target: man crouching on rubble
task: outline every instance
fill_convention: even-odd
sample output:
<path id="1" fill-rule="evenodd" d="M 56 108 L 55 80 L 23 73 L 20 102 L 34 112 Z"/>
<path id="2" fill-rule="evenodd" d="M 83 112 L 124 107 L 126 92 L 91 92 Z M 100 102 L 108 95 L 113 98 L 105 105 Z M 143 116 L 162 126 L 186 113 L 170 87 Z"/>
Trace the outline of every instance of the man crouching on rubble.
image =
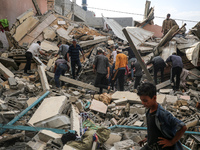
<path id="1" fill-rule="evenodd" d="M 156 91 L 156 87 L 151 83 L 146 83 L 148 82 L 141 84 L 138 88 L 138 97 L 139 95 L 142 102 L 142 103 L 148 110 L 146 114 L 147 122 L 147 137 L 143 140 L 139 142 L 140 146 L 144 145 L 145 141 L 146 142 L 148 143 L 143 147 L 140 149 L 143 150 L 183 150 L 183 148 L 179 140 L 187 129 L 187 128 L 183 122 L 174 117 L 171 113 L 164 109 L 161 105 L 157 103 L 156 98 L 157 100 Z"/>

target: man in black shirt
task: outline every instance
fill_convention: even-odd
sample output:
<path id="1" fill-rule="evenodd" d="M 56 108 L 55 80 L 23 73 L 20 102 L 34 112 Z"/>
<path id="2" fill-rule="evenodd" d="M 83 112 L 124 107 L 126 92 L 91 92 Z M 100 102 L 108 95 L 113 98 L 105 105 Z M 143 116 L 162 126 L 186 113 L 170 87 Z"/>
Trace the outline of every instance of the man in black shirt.
<path id="1" fill-rule="evenodd" d="M 106 89 L 110 90 L 110 86 L 108 86 L 108 79 L 110 74 L 110 70 L 108 58 L 104 55 L 103 56 L 103 52 L 102 50 L 98 50 L 98 54 L 95 58 L 93 65 L 93 72 L 95 73 L 96 70 L 97 74 L 95 82 L 95 87 L 99 87 L 100 89 L 99 94 L 102 94 L 103 90 L 103 88 Z"/>
<path id="2" fill-rule="evenodd" d="M 165 62 L 164 61 L 160 56 L 157 56 L 152 59 L 152 63 L 154 68 L 154 81 L 156 85 L 157 83 L 157 74 L 160 69 L 161 75 L 161 82 L 165 81 L 164 80 L 164 69 L 166 66 Z"/>
<path id="3" fill-rule="evenodd" d="M 73 43 L 69 48 L 69 49 L 67 53 L 67 60 L 69 63 L 69 56 L 71 56 L 71 67 L 73 79 L 75 79 L 75 66 L 78 65 L 78 69 L 76 75 L 77 77 L 81 69 L 81 63 L 79 57 L 79 51 L 82 53 L 84 61 L 85 59 L 84 54 L 82 49 L 81 48 L 79 44 L 78 46 L 76 39 L 73 39 Z"/>

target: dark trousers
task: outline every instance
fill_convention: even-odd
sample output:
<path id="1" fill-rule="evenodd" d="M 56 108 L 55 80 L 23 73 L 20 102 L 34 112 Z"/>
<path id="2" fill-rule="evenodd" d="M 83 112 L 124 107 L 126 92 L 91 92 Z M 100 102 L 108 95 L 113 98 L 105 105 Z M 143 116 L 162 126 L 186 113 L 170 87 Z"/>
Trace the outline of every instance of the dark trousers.
<path id="1" fill-rule="evenodd" d="M 164 80 L 164 67 L 154 67 L 154 80 L 156 85 L 157 83 L 157 74 L 160 70 L 161 74 L 161 82 L 165 81 Z"/>
<path id="2" fill-rule="evenodd" d="M 81 69 L 81 64 L 80 60 L 74 60 L 72 61 L 71 59 L 71 66 L 73 79 L 75 79 L 75 67 L 77 64 L 78 68 L 76 75 L 78 76 L 79 73 Z"/>
<path id="3" fill-rule="evenodd" d="M 97 73 L 97 76 L 96 77 L 94 86 L 97 87 L 101 88 L 100 89 L 99 94 L 102 94 L 103 90 L 103 89 L 107 89 L 108 87 L 108 79 L 106 77 L 107 74 L 103 74 Z"/>
<path id="4" fill-rule="evenodd" d="M 180 77 L 182 70 L 182 68 L 180 67 L 174 67 L 173 69 L 172 67 L 171 81 L 174 85 L 173 89 L 175 90 L 179 90 L 180 82 Z M 174 78 L 176 75 L 176 82 L 175 84 Z"/>
<path id="5" fill-rule="evenodd" d="M 24 73 L 26 73 L 28 72 L 26 71 L 31 69 L 31 67 L 32 53 L 30 52 L 26 52 L 25 54 L 26 60 L 26 64 L 24 69 Z"/>
<path id="6" fill-rule="evenodd" d="M 142 76 L 136 76 L 135 78 L 134 89 L 137 89 L 138 85 L 140 85 L 140 83 Z"/>
<path id="7" fill-rule="evenodd" d="M 55 75 L 54 76 L 56 87 L 60 88 L 58 87 L 60 87 L 60 83 L 59 79 L 60 75 L 64 75 L 67 70 L 67 65 L 65 64 L 59 64 L 56 69 Z M 61 85 L 64 85 L 64 83 L 62 80 Z"/>
<path id="8" fill-rule="evenodd" d="M 124 83 L 125 69 L 121 70 L 117 70 L 114 75 L 114 76 L 111 81 L 111 86 L 113 90 L 114 88 L 114 84 L 117 79 L 118 79 L 119 83 L 120 91 L 124 91 Z"/>

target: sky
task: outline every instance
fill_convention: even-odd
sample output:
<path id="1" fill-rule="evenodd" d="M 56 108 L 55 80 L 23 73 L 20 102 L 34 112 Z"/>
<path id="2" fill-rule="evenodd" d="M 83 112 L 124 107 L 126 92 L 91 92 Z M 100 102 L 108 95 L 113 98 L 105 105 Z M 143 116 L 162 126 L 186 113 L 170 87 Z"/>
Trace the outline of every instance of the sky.
<path id="1" fill-rule="evenodd" d="M 197 22 L 180 21 L 175 19 L 191 20 L 194 21 L 200 21 L 200 10 L 199 8 L 200 4 L 200 0 L 151 0 L 151 6 L 149 7 L 154 7 L 154 17 L 155 15 L 154 24 L 156 24 L 162 26 L 162 23 L 167 14 L 169 13 L 171 14 L 171 18 L 176 20 L 177 23 L 180 27 L 183 23 L 187 23 L 186 28 L 188 30 L 192 28 Z M 140 14 L 144 15 L 144 12 L 146 0 L 87 0 L 88 8 L 89 11 L 93 11 L 97 17 L 101 17 L 101 13 L 105 17 L 132 17 L 133 19 L 134 20 L 141 21 L 143 20 L 143 16 L 138 15 L 121 13 L 102 10 L 95 9 L 93 8 L 98 8 L 117 11 L 124 12 Z M 81 5 L 82 4 L 82 0 L 76 0 L 76 4 Z M 156 16 L 161 17 L 165 17 L 163 18 L 157 18 Z"/>

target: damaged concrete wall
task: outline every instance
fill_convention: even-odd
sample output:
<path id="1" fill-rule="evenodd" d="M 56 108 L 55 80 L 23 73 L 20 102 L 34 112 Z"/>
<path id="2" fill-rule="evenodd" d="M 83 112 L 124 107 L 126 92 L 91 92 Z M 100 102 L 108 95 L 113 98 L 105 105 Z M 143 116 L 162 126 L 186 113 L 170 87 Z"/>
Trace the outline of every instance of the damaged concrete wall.
<path id="1" fill-rule="evenodd" d="M 8 19 L 9 23 L 9 27 L 11 27 L 15 22 L 17 17 L 26 11 L 31 8 L 35 9 L 35 8 L 33 4 L 32 0 L 3 0 L 2 2 L 1 0 L 0 11 L 0 18 L 3 19 Z M 47 0 L 37 0 L 37 2 L 41 11 L 42 15 L 43 14 L 47 11 Z"/>

